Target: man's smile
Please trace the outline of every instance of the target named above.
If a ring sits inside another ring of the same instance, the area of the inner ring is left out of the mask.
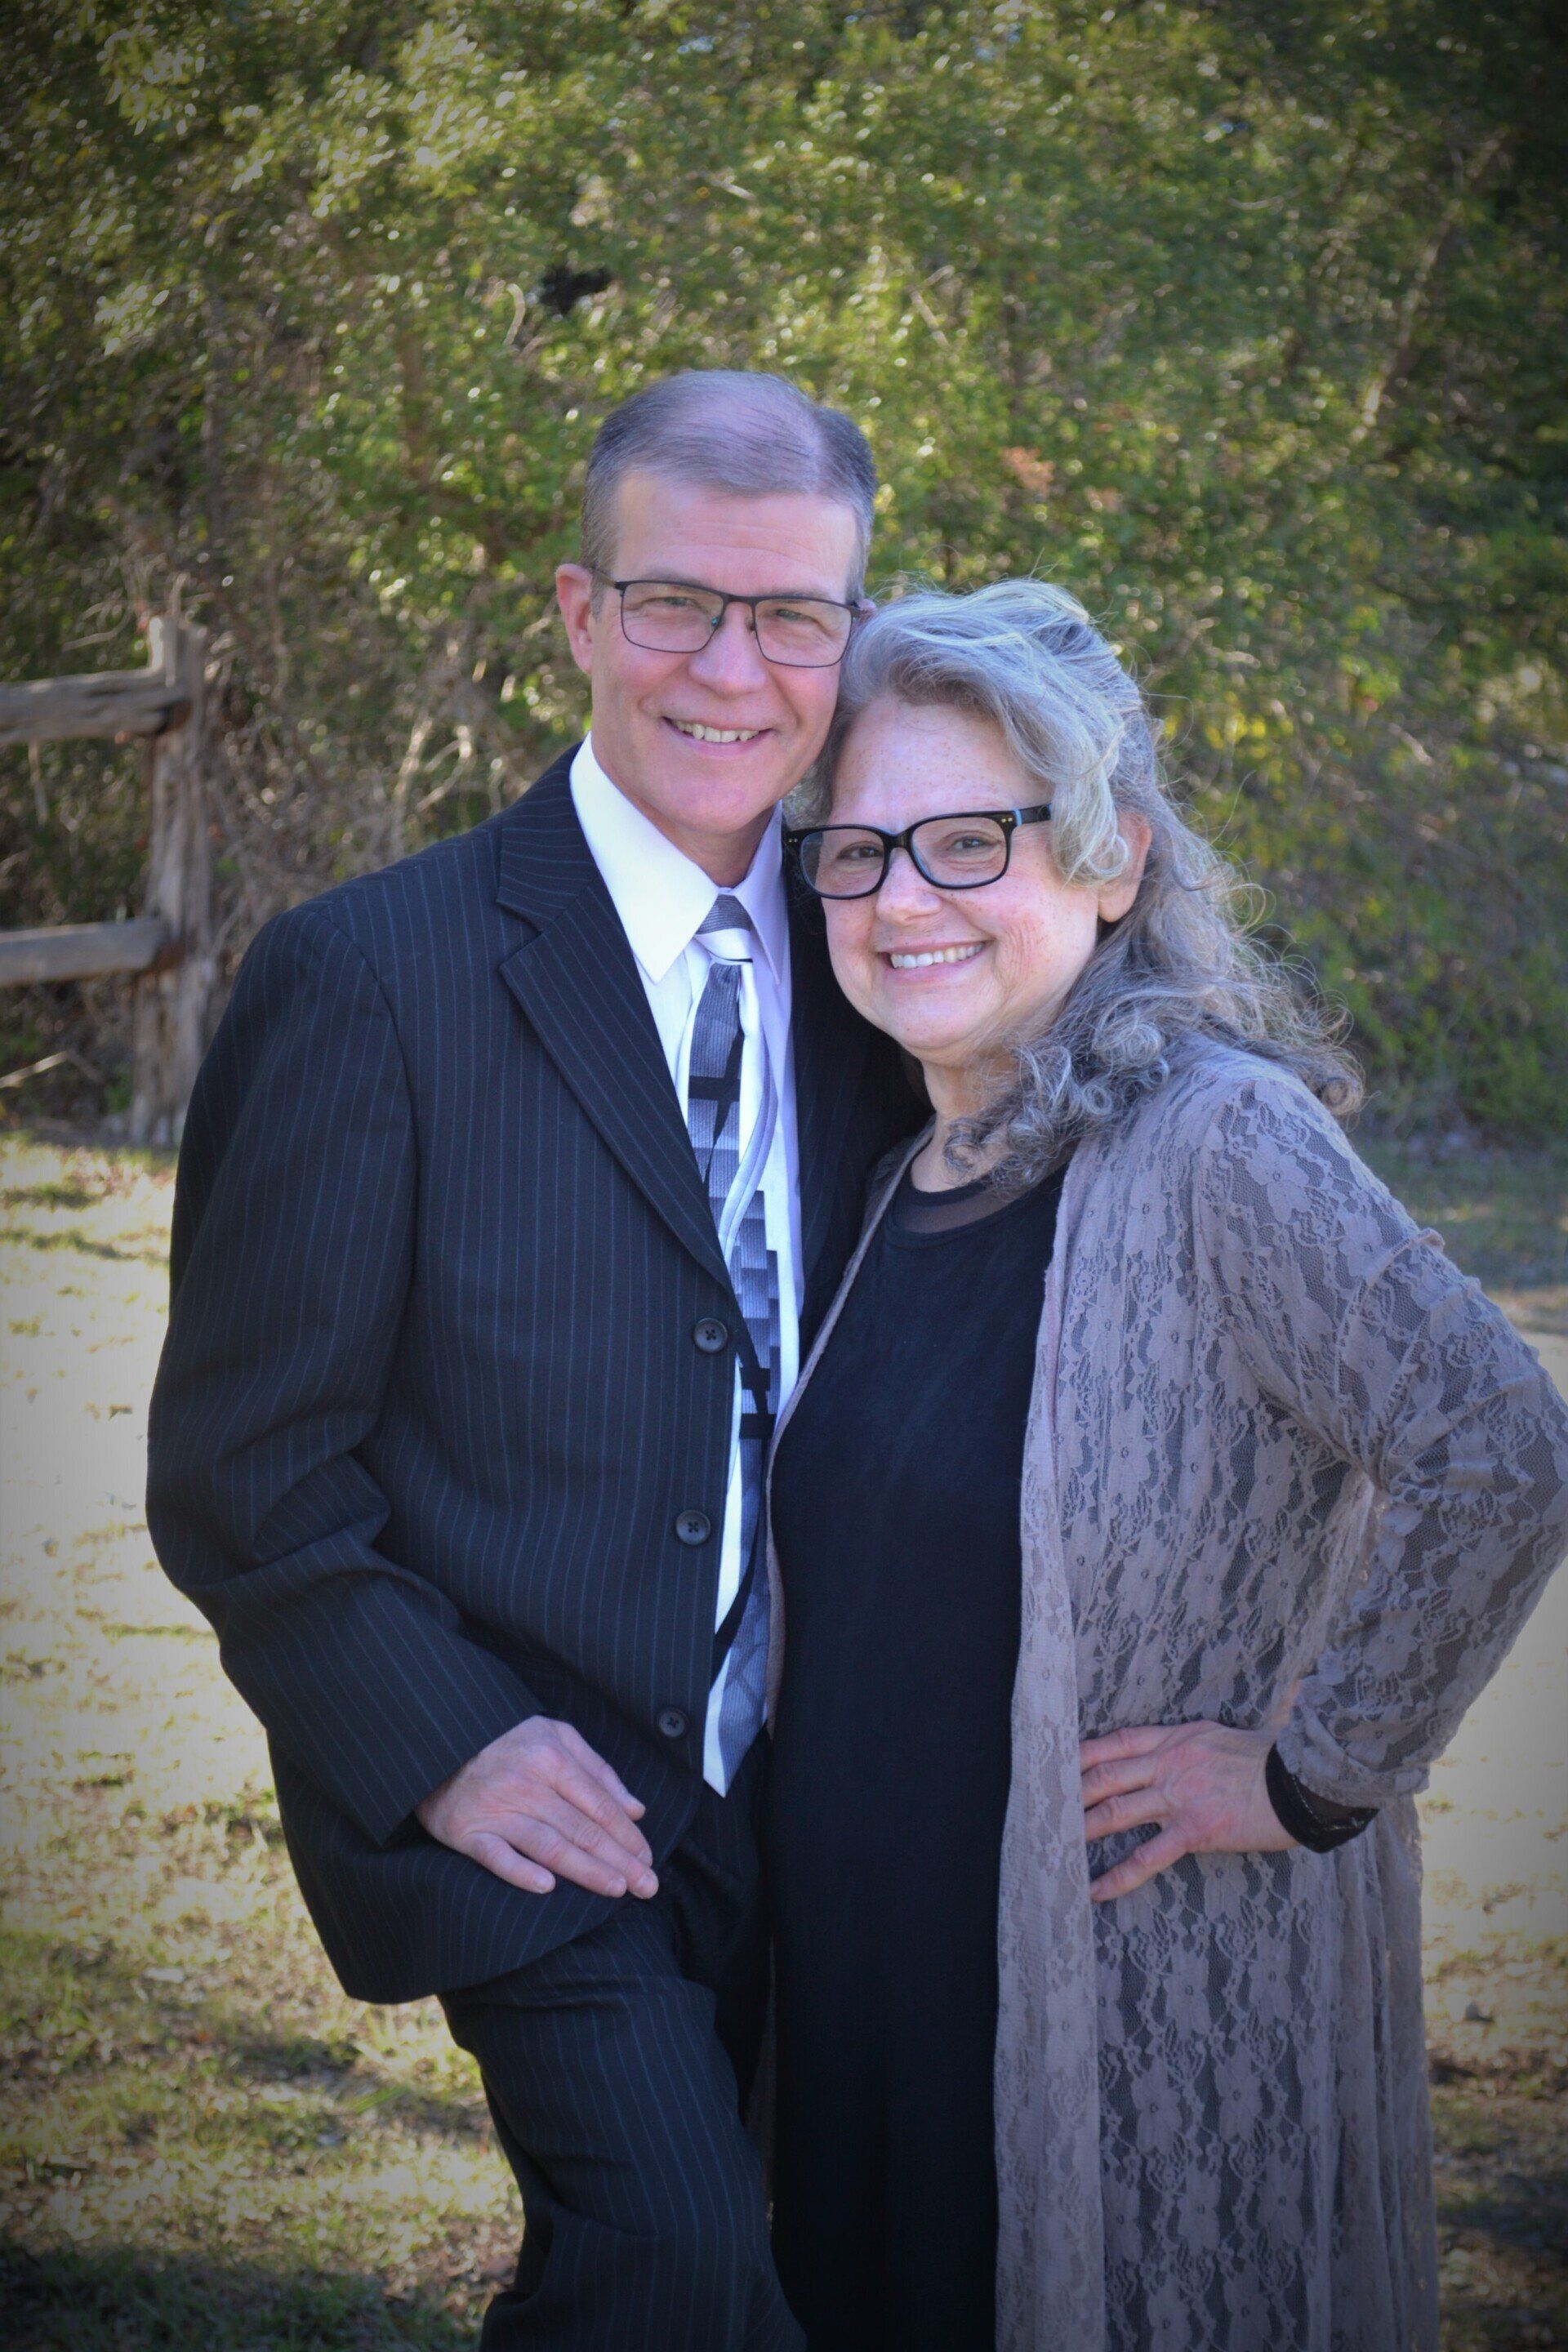
[[[758,728],[724,728],[707,723],[669,717],[667,722],[688,740],[723,745],[750,742],[758,736],[773,730]]]

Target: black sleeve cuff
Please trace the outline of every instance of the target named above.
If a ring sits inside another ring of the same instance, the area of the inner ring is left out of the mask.
[[[1365,1830],[1376,1817],[1376,1808],[1346,1808],[1309,1791],[1286,1767],[1277,1747],[1271,1747],[1266,1763],[1266,1785],[1269,1801],[1282,1827],[1292,1839],[1310,1852],[1326,1853],[1344,1844]]]

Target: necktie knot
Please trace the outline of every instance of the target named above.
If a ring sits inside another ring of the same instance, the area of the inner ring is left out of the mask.
[[[752,921],[741,901],[731,894],[718,894],[709,913],[699,927],[697,935],[716,962],[738,964],[751,961]]]
[[[699,928],[699,937],[712,931],[731,929],[748,931],[752,928],[750,918],[742,903],[731,894],[719,893],[708,915]]]

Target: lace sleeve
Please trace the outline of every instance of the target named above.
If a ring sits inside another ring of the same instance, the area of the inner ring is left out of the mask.
[[[1428,1234],[1418,1232],[1315,1103],[1289,1080],[1263,1076],[1228,1102],[1213,1121],[1196,1170],[1196,1242],[1219,1286],[1226,1324],[1260,1390],[1371,1478],[1384,1501],[1363,1573],[1278,1740],[1284,1765],[1315,1793],[1350,1806],[1376,1805],[1418,1790],[1473,1699],[1501,1662],[1568,1541],[1568,1414],[1532,1352]]]

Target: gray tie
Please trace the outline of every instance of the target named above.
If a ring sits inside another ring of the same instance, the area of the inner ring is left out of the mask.
[[[689,1063],[688,1123],[734,1289],[750,1335],[754,1363],[742,1360],[741,1582],[733,1603],[714,1639],[713,1679],[724,1675],[719,1715],[719,1747],[727,1789],[763,1720],[769,1624],[767,1580],[760,1554],[763,1486],[767,1446],[778,1402],[779,1299],[777,1257],[768,1247],[761,1179],[776,1109],[761,1029],[748,1045],[742,1026],[742,967],[751,961],[751,921],[740,901],[723,893],[697,933],[713,959],[696,1015]],[[761,1111],[742,1162],[741,1107],[742,1056],[748,1049],[762,1056]]]

